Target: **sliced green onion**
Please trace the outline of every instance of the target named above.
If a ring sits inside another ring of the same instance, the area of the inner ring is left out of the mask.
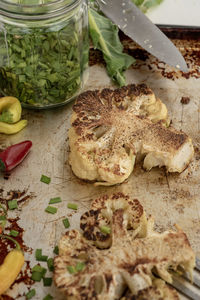
[[[45,269],[44,267],[41,273],[42,275],[42,277],[43,279],[47,271],[46,267]]]
[[[85,263],[83,262],[79,262],[77,263],[75,268],[77,272],[82,271],[85,267]]]
[[[19,235],[19,232],[15,230],[11,230],[10,233],[11,236],[16,237]]]
[[[42,249],[36,249],[35,254],[36,260],[39,261],[47,261],[48,257],[49,256],[42,255]]]
[[[47,263],[49,271],[53,271],[54,269],[54,262],[53,258],[49,258],[47,261]]]
[[[18,208],[17,200],[12,200],[8,201],[8,208],[11,210]]]
[[[42,255],[38,260],[38,261],[42,261],[46,262],[48,260],[48,256],[44,255]]]
[[[36,249],[35,254],[36,259],[38,260],[42,255],[42,249]]]
[[[55,214],[57,212],[57,208],[56,207],[48,206],[45,210],[45,212],[52,213],[50,214]]]
[[[33,272],[40,272],[41,273],[43,269],[43,267],[39,265],[35,265],[31,270]]]
[[[76,270],[74,266],[67,266],[67,269],[70,274],[76,273]]]
[[[69,228],[70,226],[70,224],[68,218],[64,219],[62,221],[64,225],[65,228]]]
[[[42,278],[42,273],[40,272],[33,272],[31,278],[31,279],[35,281],[40,282]]]
[[[69,203],[68,202],[67,207],[71,209],[76,210],[78,209],[78,205],[74,203]]]
[[[52,284],[52,278],[48,277],[45,278],[44,276],[43,281],[43,285],[46,286],[51,286]]]
[[[43,266],[37,265],[36,265],[32,268],[32,272],[37,272],[41,273],[42,277],[44,277],[47,271],[47,269],[42,267]]]
[[[54,298],[49,294],[47,295],[42,299],[45,300],[52,300]]]
[[[49,202],[49,204],[55,204],[63,201],[61,199],[60,197],[54,197],[56,198],[51,198]]]
[[[5,215],[1,215],[0,217],[0,221],[2,221],[6,220],[6,216]]]
[[[41,175],[40,181],[44,183],[49,184],[51,182],[51,178],[45,175]]]
[[[59,247],[57,246],[56,245],[53,251],[57,256],[59,253]]]
[[[35,289],[33,289],[29,291],[26,295],[26,299],[31,299],[34,295],[35,297],[36,293]]]
[[[107,226],[101,226],[100,229],[101,232],[105,234],[110,234],[111,232],[111,228]]]

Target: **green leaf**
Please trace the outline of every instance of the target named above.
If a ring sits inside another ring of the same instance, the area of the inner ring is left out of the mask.
[[[144,4],[144,5],[148,10],[150,8],[158,5],[162,3],[161,2],[164,0],[148,0],[150,1],[146,1]]]
[[[90,7],[89,12],[89,25],[90,35],[92,39],[95,48],[103,52],[103,56],[106,63],[107,72],[112,79],[120,86],[125,86],[125,79],[124,72],[129,66],[135,62],[134,58],[124,53],[123,52],[123,47],[119,39],[118,34],[118,28],[107,18],[101,15]]]
[[[160,4],[164,1],[162,0],[132,0],[133,4],[134,2],[136,6],[137,5],[144,13],[148,11],[147,10]]]

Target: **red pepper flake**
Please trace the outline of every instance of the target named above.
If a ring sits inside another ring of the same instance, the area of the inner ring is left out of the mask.
[[[185,105],[189,103],[190,102],[190,98],[188,97],[182,97],[180,102]]]

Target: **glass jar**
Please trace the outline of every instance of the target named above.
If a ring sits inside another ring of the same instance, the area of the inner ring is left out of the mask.
[[[0,0],[0,92],[4,95],[14,96],[18,98],[24,107],[40,109],[59,106],[68,102],[74,98],[81,90],[86,76],[86,72],[88,64],[89,43],[88,36],[88,11],[87,0]]]

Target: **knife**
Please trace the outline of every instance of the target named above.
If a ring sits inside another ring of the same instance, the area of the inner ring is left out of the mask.
[[[160,29],[149,20],[131,0],[96,0],[98,4],[101,11],[109,18],[128,36],[148,52],[156,57],[160,60],[184,72],[188,72],[187,65],[183,57],[179,51],[175,46]]]

